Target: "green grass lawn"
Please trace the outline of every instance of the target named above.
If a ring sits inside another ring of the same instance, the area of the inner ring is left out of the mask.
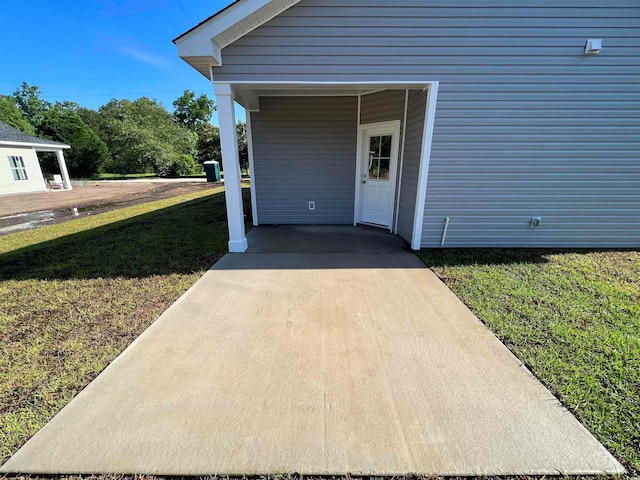
[[[0,237],[0,464],[5,460],[112,361],[115,357],[227,251],[227,228],[223,189],[215,189],[135,206],[15,234]],[[250,219],[249,189],[245,189],[245,211]]]
[[[489,327],[630,471],[637,475],[640,471],[640,251],[586,251],[576,252],[525,250],[439,250],[420,252],[421,258]]]

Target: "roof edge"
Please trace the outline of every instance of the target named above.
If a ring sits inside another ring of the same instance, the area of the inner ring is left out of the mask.
[[[172,40],[172,43],[176,44],[176,42],[185,36],[207,23],[213,20],[218,16],[233,7],[237,4],[242,2],[244,0],[236,0],[231,3],[222,9],[212,15],[208,17],[180,35]]]
[[[71,148],[70,146],[60,142],[28,134],[21,131],[5,122],[0,121],[0,144],[14,146],[22,146],[31,147],[36,146],[54,148]]]
[[[192,56],[193,52],[198,52],[197,56],[210,45],[218,52],[226,47],[284,12],[302,0],[237,0],[211,17],[197,25],[174,40],[174,44],[178,47],[179,55],[183,58],[187,56]],[[221,64],[221,56],[214,53],[214,58]]]

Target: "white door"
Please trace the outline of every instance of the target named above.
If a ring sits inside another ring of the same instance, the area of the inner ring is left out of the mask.
[[[391,228],[393,219],[393,208],[394,204],[400,123],[399,121],[376,124],[362,125],[360,135],[361,140],[360,157],[358,164],[358,172],[360,180],[358,212],[358,222]]]

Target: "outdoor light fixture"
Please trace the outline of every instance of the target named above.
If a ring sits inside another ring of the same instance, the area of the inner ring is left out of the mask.
[[[602,47],[602,40],[600,39],[588,39],[585,47],[585,51],[584,53],[588,55],[594,55],[599,53]]]

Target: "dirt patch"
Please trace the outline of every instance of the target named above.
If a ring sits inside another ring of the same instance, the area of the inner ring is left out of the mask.
[[[73,190],[64,190],[0,196],[0,235],[62,222],[81,216],[85,216],[125,207],[218,187],[221,183],[208,183],[200,181],[155,181],[151,182],[127,181],[99,181],[97,182],[86,182],[80,185],[75,185]]]
[[[56,210],[76,208],[97,207],[111,203],[119,203],[132,202],[141,203],[199,191],[219,186],[217,183],[173,181],[161,182],[135,182],[127,181],[111,182],[99,181],[95,182],[86,182],[81,186],[75,185],[73,190],[60,190],[22,194],[0,196],[0,216],[5,216],[47,210]]]

